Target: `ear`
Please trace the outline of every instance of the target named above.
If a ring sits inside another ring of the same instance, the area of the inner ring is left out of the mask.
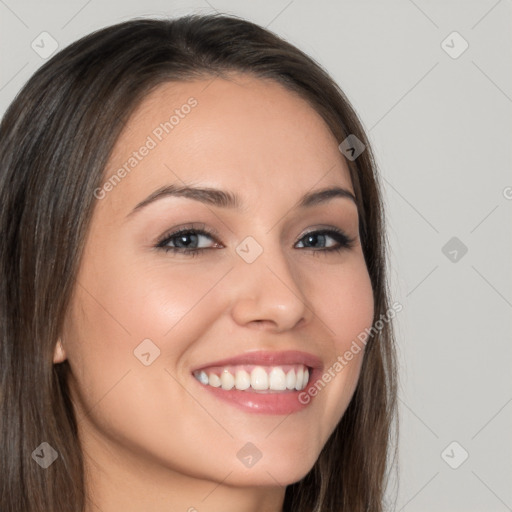
[[[59,338],[55,346],[54,350],[53,363],[56,364],[61,363],[65,361],[67,357],[64,350],[62,343],[61,338]]]

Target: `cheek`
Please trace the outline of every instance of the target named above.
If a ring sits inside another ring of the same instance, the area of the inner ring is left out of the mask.
[[[202,477],[220,474],[225,468],[221,452],[235,460],[237,446],[233,446],[233,440],[206,415],[203,407],[193,400],[181,383],[191,376],[179,375],[178,363],[182,355],[208,328],[219,314],[214,301],[206,300],[208,292],[225,272],[178,272],[155,268],[149,271],[139,271],[128,280],[129,270],[119,265],[104,275],[84,273],[80,279],[84,287],[79,287],[64,335],[69,342],[68,358],[72,368],[71,392],[75,402],[78,423],[89,433],[83,437],[85,448],[98,451],[98,438],[103,445],[103,436],[122,448],[124,454],[138,454],[177,471]],[[205,454],[205,445],[197,442],[187,443],[186,439],[207,439],[209,434],[216,437],[220,453]],[[146,366],[141,360],[148,351],[151,363]],[[144,353],[137,349],[144,339],[145,346]]]
[[[332,351],[331,357],[336,357],[343,354],[360,333],[372,325],[374,314],[374,304],[372,284],[361,252],[354,252],[341,265],[328,267],[314,273],[310,272],[312,281],[310,288],[311,305],[328,335],[326,342]]]
[[[177,422],[171,410],[180,410],[180,401],[184,395],[174,375],[182,382],[191,377],[181,363],[182,357],[208,330],[222,312],[221,296],[215,288],[229,269],[219,264],[193,271],[189,264],[175,265],[157,263],[149,267],[132,260],[128,264],[119,259],[117,264],[87,266],[79,277],[79,282],[64,337],[67,342],[67,352],[81,400],[88,410],[101,401],[105,405],[97,416],[115,418],[117,410],[120,419],[127,413],[117,409],[122,406],[141,413],[140,421],[158,421],[156,411],[162,410],[157,401],[160,393],[160,400],[173,400],[173,408],[164,414],[166,421]],[[117,397],[111,404],[107,394]]]
[[[346,410],[356,388],[363,360],[365,347],[363,334],[371,328],[374,316],[374,305],[372,285],[365,263],[361,255],[322,279],[325,288],[316,290],[316,311],[330,336],[324,352],[328,354],[323,373],[316,382],[313,392],[322,409],[326,421],[322,427],[324,438],[328,437]]]
[[[374,305],[372,285],[364,262],[356,262],[358,263],[343,270],[337,278],[330,281],[329,293],[324,295],[326,299],[324,302],[326,322],[330,328],[338,355],[346,350],[356,336],[372,325],[374,314]]]
[[[121,260],[117,265],[105,265],[104,269],[90,269],[82,275],[81,282],[86,283],[87,293],[81,293],[81,301],[85,316],[82,326],[87,334],[88,339],[111,340],[109,345],[102,345],[105,351],[128,350],[133,351],[142,340],[149,338],[163,349],[166,343],[171,351],[177,354],[181,348],[178,334],[185,328],[199,331],[201,327],[210,325],[213,317],[218,314],[217,301],[212,300],[216,286],[229,269],[229,265],[202,265],[200,270],[186,263],[171,264],[167,261],[152,263],[132,261],[126,263]],[[190,334],[184,337],[192,341]]]

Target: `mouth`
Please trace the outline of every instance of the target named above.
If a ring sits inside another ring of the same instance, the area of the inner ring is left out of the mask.
[[[225,390],[235,389],[241,391],[265,393],[276,393],[281,392],[300,391],[304,389],[308,382],[311,369],[303,364],[297,364],[295,365],[267,366],[241,365],[209,368],[205,370],[196,371],[192,374],[201,384]]]
[[[211,393],[214,397],[229,403],[248,412],[254,412],[272,414],[287,414],[300,411],[310,404],[311,400],[300,400],[300,395],[304,394],[316,375],[321,373],[322,363],[315,355],[297,351],[275,352],[265,352],[260,351],[246,353],[237,357],[214,362],[192,370],[192,375],[197,383],[207,392]]]

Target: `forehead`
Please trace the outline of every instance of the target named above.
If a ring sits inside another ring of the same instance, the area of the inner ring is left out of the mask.
[[[297,196],[316,186],[341,185],[353,191],[346,162],[338,149],[338,143],[321,116],[303,99],[276,82],[239,74],[224,78],[209,78],[185,82],[170,82],[160,85],[144,98],[127,123],[113,150],[105,177],[107,178],[131,158],[139,158],[132,155],[144,146],[152,148],[143,157],[131,163],[136,164],[118,189],[135,196],[168,183],[195,183],[237,190],[241,195],[257,197],[259,193],[273,191],[279,196],[284,191]]]

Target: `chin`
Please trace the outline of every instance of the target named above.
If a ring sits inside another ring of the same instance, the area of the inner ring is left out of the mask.
[[[269,465],[258,467],[258,465],[248,469],[236,469],[225,482],[232,486],[243,487],[277,487],[275,486],[285,487],[299,481],[306,476],[313,466],[316,461],[312,461],[312,463],[307,465],[302,464],[292,467],[288,464],[284,464],[270,467]]]
[[[304,449],[289,451],[277,450],[266,456],[262,454],[261,458],[253,463],[251,467],[244,467],[244,464],[240,463],[229,477],[230,484],[234,485],[265,486],[286,486],[299,481],[312,469],[318,457],[318,453],[304,453]]]

